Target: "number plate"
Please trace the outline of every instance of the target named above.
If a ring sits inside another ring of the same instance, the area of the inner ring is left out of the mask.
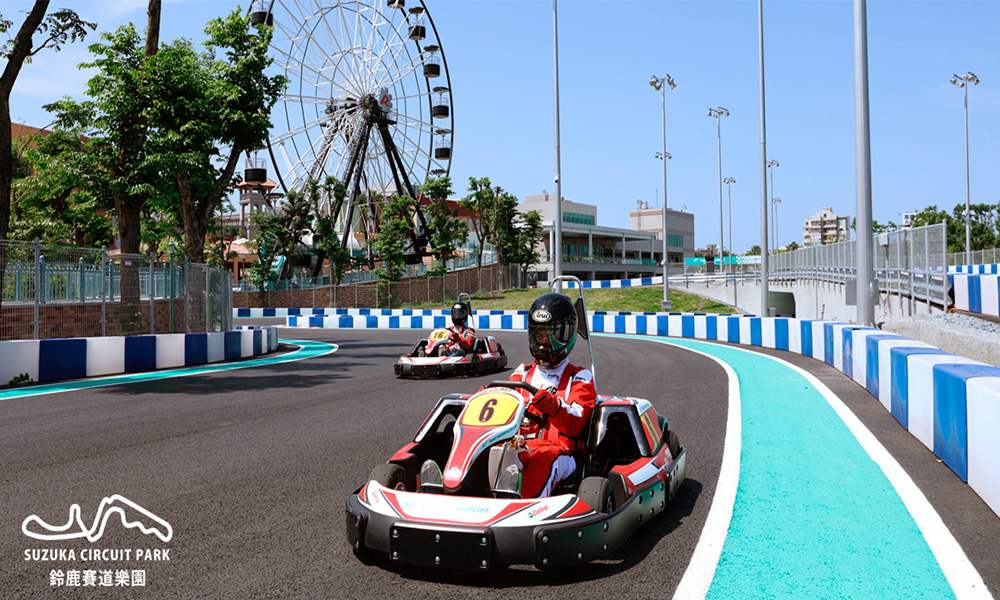
[[[390,559],[404,563],[425,566],[435,566],[453,569],[487,569],[492,565],[493,555],[493,537],[490,531],[482,530],[427,528],[410,525],[393,525],[390,531]]]

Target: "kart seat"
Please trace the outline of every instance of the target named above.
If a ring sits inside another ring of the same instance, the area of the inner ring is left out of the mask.
[[[607,418],[605,434],[601,442],[594,450],[593,455],[596,460],[600,459],[607,460],[613,466],[629,464],[642,456],[631,424],[626,413],[610,413]]]
[[[484,354],[489,353],[488,342],[486,338],[476,338],[475,341],[472,352],[478,354]]]

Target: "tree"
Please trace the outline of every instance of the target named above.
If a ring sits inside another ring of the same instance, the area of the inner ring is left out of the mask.
[[[750,256],[760,256],[761,254],[761,247],[758,245],[753,245],[751,247],[746,254]]]
[[[801,246],[795,241],[791,241],[786,247],[787,251],[793,251],[797,250]]]
[[[80,169],[85,142],[75,132],[57,130],[38,138],[36,147],[24,151],[25,168],[21,178],[15,178],[12,229],[18,239],[39,239],[46,243],[64,243],[68,241],[80,246],[93,247],[108,244],[111,240],[111,222],[93,194],[84,188],[84,176]]]
[[[429,227],[431,234],[429,238],[431,253],[437,260],[435,267],[428,271],[428,276],[442,276],[447,273],[447,261],[454,257],[458,247],[468,239],[468,225],[464,220],[458,219],[458,211],[448,206],[446,200],[453,192],[449,176],[428,180],[422,187],[422,191],[432,200],[426,210],[429,217]]]
[[[197,54],[188,40],[178,40],[162,48],[149,60],[147,93],[151,102],[150,119],[152,154],[151,159],[174,180],[179,200],[176,210],[183,225],[186,259],[198,262],[202,260],[206,234],[217,207],[238,181],[234,175],[239,158],[245,152],[264,145],[270,128],[270,111],[285,86],[286,78],[280,75],[268,76],[263,73],[272,63],[268,50],[273,29],[263,26],[257,35],[248,35],[250,18],[235,11],[224,18],[213,19],[207,26],[206,52]],[[225,53],[225,60],[218,57],[219,53]]]
[[[36,0],[13,40],[9,40],[0,47],[0,53],[7,61],[0,78],[0,239],[7,239],[10,217],[10,203],[13,172],[12,142],[9,101],[11,92],[24,63],[45,48],[52,48],[57,52],[67,41],[74,42],[85,37],[88,29],[93,30],[97,24],[81,20],[73,10],[62,9],[45,18],[49,0]],[[13,23],[0,15],[0,33],[6,33]],[[39,46],[34,45],[33,36],[38,31],[46,37]]]
[[[477,268],[481,270],[484,248],[487,241],[487,224],[483,217],[488,211],[488,204],[492,203],[493,192],[489,178],[477,179],[469,176],[469,194],[459,201],[459,206],[470,213],[469,221],[476,238],[476,248]]]
[[[396,196],[387,201],[383,206],[381,218],[379,234],[373,245],[382,262],[382,268],[377,271],[380,287],[384,287],[387,293],[391,308],[391,296],[388,292],[390,284],[399,280],[403,273],[405,261],[404,256],[404,244],[411,239],[413,227],[412,217],[417,205],[417,201],[409,196]]]
[[[532,265],[538,263],[541,258],[537,248],[542,236],[543,226],[541,213],[535,209],[519,215],[511,241],[510,245],[505,253],[509,263],[519,265],[519,270],[522,274]]]

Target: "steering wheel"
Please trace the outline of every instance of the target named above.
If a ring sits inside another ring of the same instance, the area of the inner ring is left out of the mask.
[[[494,387],[502,387],[522,389],[526,391],[533,396],[539,392],[538,388],[526,382],[521,381],[503,380],[490,381],[485,387],[487,388]],[[547,425],[548,419],[548,415],[540,415],[525,411],[524,418],[532,422],[543,430]]]

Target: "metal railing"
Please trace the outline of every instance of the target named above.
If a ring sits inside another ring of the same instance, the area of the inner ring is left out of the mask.
[[[973,250],[971,253],[972,265],[987,264],[997,264],[1000,260],[1000,249],[993,249]],[[948,266],[963,265],[967,264],[966,258],[967,256],[965,252],[956,252],[947,254],[947,262]]]
[[[947,276],[946,230],[944,224],[905,229],[873,236],[875,270],[880,292],[894,293],[945,306],[950,305],[949,294],[950,286]],[[771,255],[770,279],[802,279],[843,283],[856,280],[856,240],[832,244],[808,247]]]
[[[231,274],[225,270],[154,255],[133,255],[111,254],[105,250],[0,239],[0,340],[36,339],[155,333],[219,331],[231,329],[232,297]]]

